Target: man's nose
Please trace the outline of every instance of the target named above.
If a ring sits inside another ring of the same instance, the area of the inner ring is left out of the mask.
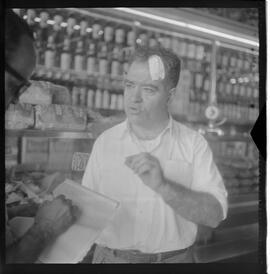
[[[138,86],[137,85],[134,89],[132,98],[134,102],[141,102],[142,100],[142,95],[141,88]]]

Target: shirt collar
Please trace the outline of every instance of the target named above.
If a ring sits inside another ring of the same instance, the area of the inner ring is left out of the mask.
[[[125,122],[124,120],[124,125],[123,130],[120,134],[120,139],[126,138],[125,137],[129,134],[131,137],[132,130],[130,124],[128,120],[128,118],[126,118]],[[168,124],[164,129],[159,135],[160,136],[164,134],[164,133],[168,131],[170,132],[170,136],[172,136],[173,120],[172,116],[169,113],[169,122]]]

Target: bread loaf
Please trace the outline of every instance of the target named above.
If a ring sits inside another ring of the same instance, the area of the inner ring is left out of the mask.
[[[51,90],[53,85],[49,82],[41,81],[31,81],[31,85],[19,98],[19,102],[23,103],[34,104],[50,104],[52,103],[52,99]]]

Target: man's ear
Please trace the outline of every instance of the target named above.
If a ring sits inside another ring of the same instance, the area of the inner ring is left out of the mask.
[[[173,88],[169,90],[168,101],[167,101],[169,105],[171,103],[174,96],[176,92],[176,88]]]

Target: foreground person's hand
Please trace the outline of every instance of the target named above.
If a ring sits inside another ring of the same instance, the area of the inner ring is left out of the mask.
[[[71,200],[67,199],[62,195],[61,195],[51,201],[47,201],[42,204],[38,210],[35,219],[35,225],[50,238],[56,237],[62,233],[68,228],[72,225],[79,216],[80,212],[79,208],[77,206],[73,205]]]

